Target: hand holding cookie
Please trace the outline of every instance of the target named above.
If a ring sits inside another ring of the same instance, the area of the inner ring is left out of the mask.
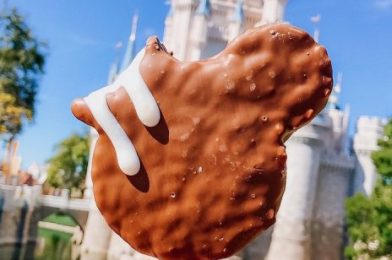
[[[219,259],[234,254],[259,233],[273,224],[284,191],[286,156],[284,142],[297,129],[307,123],[321,111],[327,102],[332,86],[332,67],[326,51],[305,32],[286,24],[274,24],[253,29],[236,38],[219,54],[209,59],[195,62],[181,62],[175,59],[155,37],[149,39],[145,48],[113,84],[72,103],[72,111],[76,117],[97,129],[99,136],[93,156],[92,174],[97,205],[110,227],[135,249],[143,253],[163,259]]]

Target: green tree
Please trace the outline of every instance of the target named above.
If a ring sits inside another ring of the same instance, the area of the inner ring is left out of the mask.
[[[84,182],[87,170],[89,153],[89,135],[86,133],[82,134],[73,134],[65,139],[55,146],[55,151],[53,156],[48,161],[49,166],[48,169],[48,178],[47,180],[48,184],[56,188],[64,188],[72,190],[78,190],[83,192],[84,188]]]
[[[376,183],[373,193],[368,197],[363,194],[358,194],[346,200],[346,209],[349,241],[349,245],[346,247],[345,254],[348,259],[379,259],[382,257],[392,258],[392,118],[384,128],[384,137],[378,141],[379,150],[372,154],[372,158],[377,170],[379,177]]]
[[[0,136],[5,137],[11,141],[22,129],[24,124],[32,120],[35,114],[35,106],[39,80],[44,72],[45,55],[44,50],[46,45],[35,38],[31,30],[17,10],[13,9],[12,11],[0,13]]]

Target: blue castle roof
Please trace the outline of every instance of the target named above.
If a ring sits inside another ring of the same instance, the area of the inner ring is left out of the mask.
[[[243,2],[243,0],[238,0],[237,5],[236,5],[232,19],[232,21],[234,21],[242,23],[244,19]]]
[[[170,4],[170,8],[168,13],[167,16],[169,17],[173,15],[174,13],[173,6],[174,5]]]
[[[209,0],[201,0],[199,5],[196,11],[196,14],[208,16],[211,14],[211,5]]]

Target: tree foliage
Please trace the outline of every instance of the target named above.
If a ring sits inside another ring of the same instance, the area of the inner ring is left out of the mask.
[[[380,150],[373,153],[372,158],[377,170],[380,175],[382,179],[383,184],[391,184],[392,178],[392,118],[389,123],[385,126],[384,131],[384,137],[378,141],[378,145],[382,148]]]
[[[346,258],[355,259],[380,259],[381,257],[392,258],[392,119],[384,128],[384,137],[378,141],[380,149],[372,154],[372,158],[378,173],[379,177],[376,183],[373,193],[368,197],[363,194],[358,194],[346,200],[346,205],[348,232],[350,241],[345,251]]]
[[[11,139],[22,130],[24,123],[32,120],[35,113],[35,106],[39,80],[44,71],[45,56],[44,52],[45,44],[37,40],[33,35],[30,29],[16,9],[14,9],[9,12],[4,13],[0,13],[0,135],[6,135]]]
[[[86,132],[85,134],[73,134],[56,145],[54,155],[48,161],[49,166],[48,169],[48,178],[47,180],[48,184],[56,188],[61,188],[83,190],[84,181],[86,176],[89,156],[89,136]]]

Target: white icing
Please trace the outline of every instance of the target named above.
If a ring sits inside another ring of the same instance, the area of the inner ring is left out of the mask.
[[[160,111],[157,104],[148,87],[142,77],[139,70],[139,66],[144,55],[144,48],[137,55],[133,61],[118,77],[112,84],[89,94],[84,100],[91,111],[92,115],[109,138],[115,150],[119,167],[127,175],[136,175],[140,169],[140,162],[136,151],[131,141],[108,107],[106,99],[107,94],[116,91],[119,87],[124,87],[131,99],[136,111],[138,117],[145,126],[152,127],[158,124],[160,120]]]

